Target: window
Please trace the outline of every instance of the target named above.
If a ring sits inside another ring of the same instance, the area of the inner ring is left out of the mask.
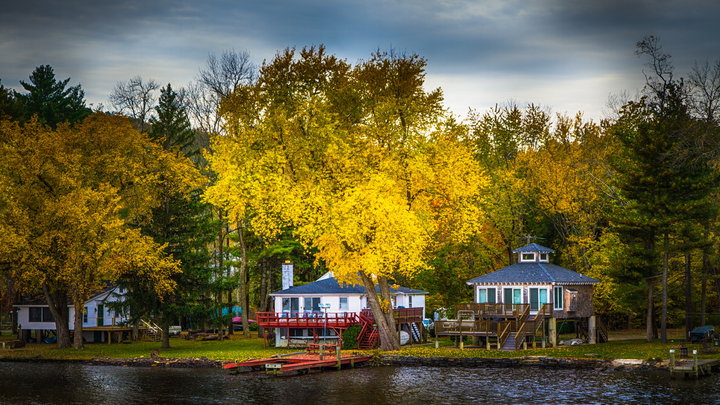
[[[548,302],[548,292],[546,288],[529,288],[530,304],[530,311],[538,311],[542,306]]]
[[[49,308],[39,307],[29,307],[29,322],[54,322],[54,318]]]
[[[348,297],[340,297],[339,300],[339,309],[342,310],[349,310]]]
[[[29,322],[41,322],[42,310],[42,308],[34,307],[30,307],[29,310]]]
[[[282,308],[283,312],[298,312],[299,310],[299,298],[283,298],[282,301]]]
[[[478,288],[477,303],[496,303],[496,288]]]
[[[504,303],[508,309],[512,308],[512,304],[522,304],[522,290],[519,288],[505,288],[503,292]]]
[[[545,262],[549,261],[548,257],[548,253],[544,252],[541,252],[540,255],[540,261]]]
[[[320,312],[320,297],[305,297],[304,300],[304,311],[307,312]]]
[[[521,261],[524,262],[531,261],[535,261],[535,257],[536,257],[534,252],[525,252],[521,254]]]
[[[554,288],[554,309],[557,310],[563,310],[564,308],[563,291],[563,287],[561,286],[557,286],[555,287]]]
[[[84,307],[83,318],[83,323],[87,323],[88,321],[88,307],[86,306]]]

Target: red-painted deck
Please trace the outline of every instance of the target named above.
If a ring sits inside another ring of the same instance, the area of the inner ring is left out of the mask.
[[[358,314],[353,312],[343,313],[317,313],[285,312],[281,313],[269,312],[258,312],[256,315],[258,325],[265,327],[288,328],[322,328],[324,327],[345,329],[360,322]]]
[[[321,369],[331,367],[340,368],[344,365],[349,365],[353,367],[357,364],[370,360],[372,356],[364,355],[344,354],[340,354],[339,360],[336,355],[334,345],[326,345],[330,351],[321,356],[320,353],[309,352],[302,354],[294,354],[286,356],[274,357],[250,360],[234,363],[230,363],[223,365],[223,369],[235,370],[246,368],[250,370],[259,370],[263,369],[267,372],[273,374],[281,374],[285,372]]]

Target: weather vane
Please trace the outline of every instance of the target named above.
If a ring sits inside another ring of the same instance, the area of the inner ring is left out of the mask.
[[[529,235],[523,235],[525,236],[521,236],[518,238],[522,238],[526,239],[527,244],[528,244],[532,243],[533,239],[545,239],[545,238]]]

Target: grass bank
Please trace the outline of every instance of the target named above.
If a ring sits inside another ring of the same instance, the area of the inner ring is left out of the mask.
[[[614,339],[607,343],[592,345],[564,346],[549,348],[540,348],[509,352],[468,347],[463,350],[455,347],[449,339],[439,339],[440,347],[436,349],[433,342],[423,345],[404,347],[399,351],[387,353],[405,356],[430,357],[444,357],[513,358],[531,356],[541,356],[557,358],[630,359],[651,360],[668,359],[669,350],[684,346],[688,347],[691,354],[694,348],[701,352],[701,345],[691,345],[682,340],[672,340],[665,345],[658,341],[650,342],[636,338],[627,338],[620,340]],[[235,335],[232,339],[221,342],[217,341],[195,341],[176,338],[171,339],[171,349],[161,349],[158,356],[166,358],[204,358],[212,360],[231,361],[267,357],[277,354],[294,352],[299,349],[290,349],[265,347],[263,339],[255,337],[245,338]],[[89,360],[95,358],[127,359],[148,358],[154,350],[159,350],[160,343],[147,341],[118,344],[87,344],[83,350],[59,349],[53,345],[40,343],[30,344],[18,349],[0,349],[0,358],[13,359]],[[712,353],[701,354],[699,358],[720,358],[720,350],[716,350]],[[11,339],[5,335],[2,340]]]

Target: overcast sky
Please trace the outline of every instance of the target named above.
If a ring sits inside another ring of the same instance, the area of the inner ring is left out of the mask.
[[[6,1],[0,8],[0,78],[5,86],[20,89],[19,80],[25,80],[37,65],[51,64],[60,80],[71,76],[71,84],[81,83],[89,103],[108,105],[108,95],[116,83],[137,75],[179,87],[195,79],[210,53],[219,54],[226,50],[247,51],[257,64],[270,59],[279,49],[325,44],[329,52],[355,63],[378,49],[420,54],[428,59],[428,88],[442,87],[448,108],[463,117],[471,107],[480,111],[512,100],[521,105],[532,102],[556,112],[573,114],[582,110],[587,117],[597,119],[605,116],[609,96],[623,92],[636,93],[643,83],[643,60],[634,55],[635,43],[648,34],[659,36],[665,52],[670,53],[678,74],[684,75],[695,62],[720,59],[720,2],[708,0],[535,0],[435,0],[289,0],[199,1],[181,0],[107,1],[89,0],[39,1]]]

